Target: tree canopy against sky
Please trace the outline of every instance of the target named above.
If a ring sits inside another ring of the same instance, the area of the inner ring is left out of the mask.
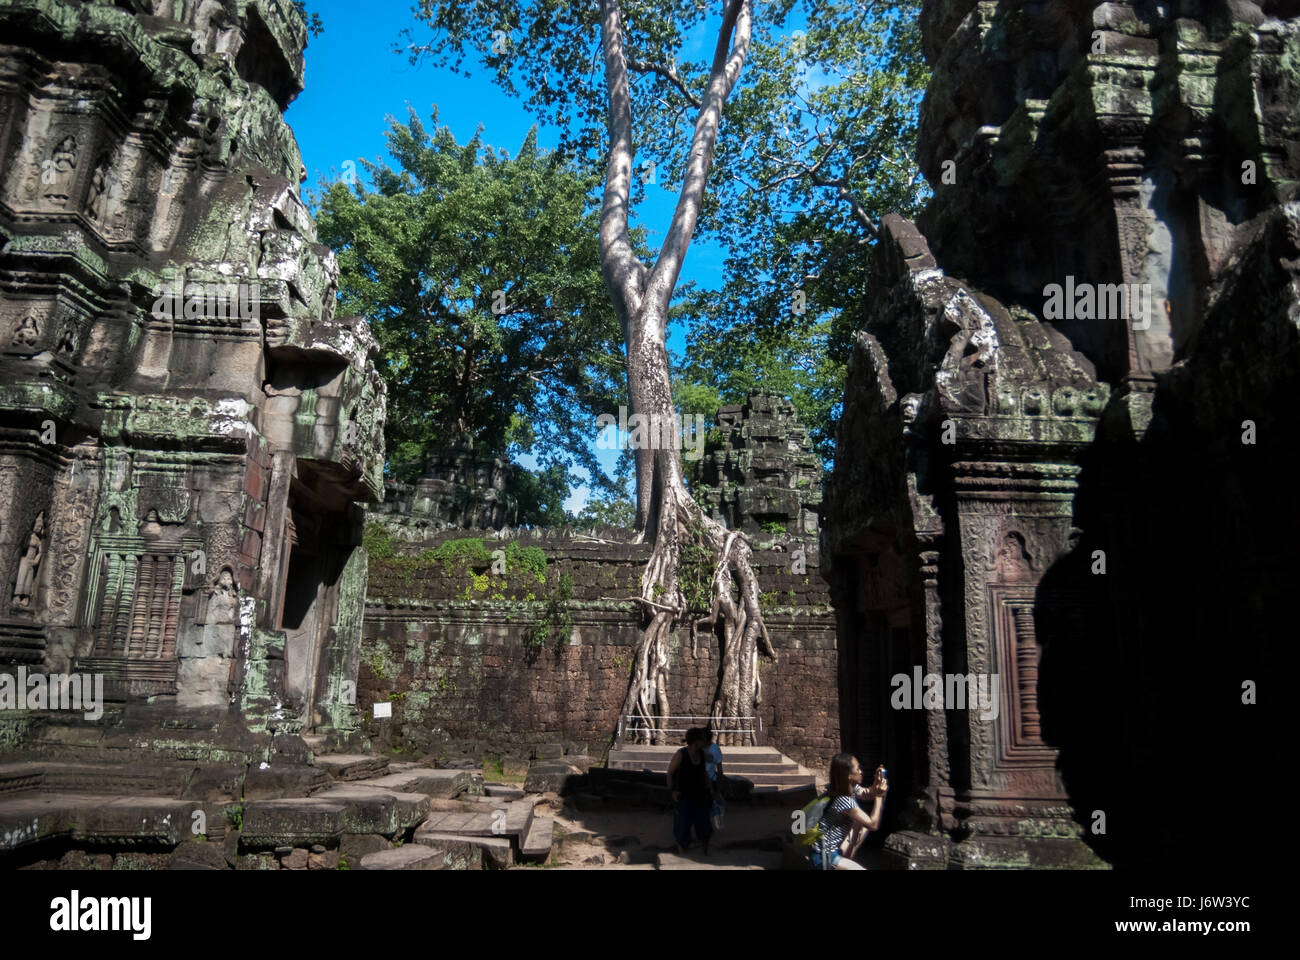
[[[729,252],[720,289],[685,291],[677,310],[686,327],[686,345],[677,369],[679,396],[692,395],[693,409],[742,400],[754,386],[784,394],[792,398],[824,462],[831,460],[849,350],[865,308],[867,268],[880,217],[890,211],[914,217],[928,193],[913,160],[918,106],[928,77],[920,51],[917,1],[894,3],[821,2],[804,29],[785,36],[770,28],[756,35],[746,67],[749,83],[741,85],[728,105],[701,228],[726,238]],[[772,4],[788,11],[799,4]]]
[[[739,402],[757,384],[791,395],[824,460],[830,460],[848,350],[864,302],[867,255],[881,214],[914,214],[927,193],[913,160],[917,110],[927,77],[919,48],[918,1],[774,0],[756,3],[748,59],[724,107],[714,163],[699,213],[697,233],[719,238],[729,251],[721,290],[680,289],[673,317],[685,327],[684,345],[674,365],[674,392],[679,407],[710,415],[720,402]],[[606,109],[599,44],[599,7],[553,0],[528,0],[497,5],[421,4],[417,17],[433,36],[407,31],[412,58],[455,70],[480,61],[504,89],[521,95],[528,109],[558,130],[560,147],[591,164],[604,162]],[[688,132],[710,70],[708,36],[715,35],[722,4],[683,0],[667,3],[623,2],[637,154],[631,200],[634,207],[649,183],[679,185],[692,147]]]
[[[340,310],[371,317],[382,349],[381,369],[388,387],[387,447],[392,475],[402,479],[419,475],[425,455],[433,448],[464,448],[489,456],[511,451],[536,454],[541,468],[515,495],[538,509],[525,510],[527,521],[553,514],[567,491],[570,463],[601,473],[586,435],[591,421],[621,396],[625,377],[619,323],[605,293],[601,276],[596,215],[589,196],[597,179],[537,147],[532,132],[514,157],[485,148],[477,135],[462,146],[445,127],[429,133],[413,112],[407,124],[392,123],[387,139],[398,169],[367,163],[374,190],[359,183],[332,183],[318,200],[320,239],[336,249],[340,266]]]
[[[791,66],[777,39],[797,0],[761,2],[768,45],[750,97],[732,99],[751,51],[755,16],[754,0],[729,0],[715,5],[694,1],[603,0],[599,7],[554,0],[527,0],[488,6],[422,0],[414,13],[432,37],[411,41],[412,57],[457,70],[468,57],[485,63],[505,89],[526,91],[528,105],[560,128],[561,149],[588,163],[604,160],[605,174],[600,223],[600,248],[605,284],[625,337],[630,411],[655,423],[670,423],[676,412],[667,351],[669,316],[686,253],[699,225],[742,230],[733,240],[769,243],[773,230],[783,223],[782,241],[763,263],[739,273],[751,287],[781,283],[780,268],[811,250],[826,270],[826,237],[810,236],[792,221],[800,211],[773,212],[783,200],[800,199],[791,184],[831,190],[869,242],[877,228],[856,183],[868,182],[877,150],[906,131],[891,117],[865,118],[874,111],[885,114],[908,75],[843,98],[813,92],[807,67]],[[667,636],[690,615],[678,578],[684,549],[702,549],[716,562],[707,617],[719,635],[722,671],[711,714],[716,719],[752,716],[762,696],[757,667],[760,650],[775,658],[762,617],[748,539],[707,517],[686,487],[677,446],[642,442],[636,448],[636,530],[654,544],[639,596],[645,616],[642,641],[624,712],[657,739],[667,705]],[[632,243],[631,212],[645,183],[662,176],[682,185],[672,220],[657,255],[647,259]],[[854,27],[854,39],[878,43],[892,34],[888,15],[864,18],[836,6],[839,29]],[[837,70],[848,57],[833,35],[806,33],[796,44],[814,44]],[[730,166],[712,172],[725,109],[742,136],[720,158]],[[790,294],[802,300],[789,327],[806,330],[808,274]],[[782,86],[799,104],[778,109]],[[682,59],[702,42],[703,60]],[[764,318],[778,332],[786,325],[783,317]],[[710,176],[733,190],[707,190]],[[863,77],[856,72],[842,82],[856,88]],[[887,56],[877,50],[872,69],[878,71]],[[860,29],[864,20],[878,25],[874,32]],[[819,118],[818,109],[841,114]],[[827,311],[814,307],[814,321]]]

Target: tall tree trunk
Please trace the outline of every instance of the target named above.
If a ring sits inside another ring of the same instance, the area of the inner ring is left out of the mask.
[[[716,559],[709,619],[720,639],[721,672],[710,715],[721,729],[725,718],[746,718],[752,722],[726,720],[726,728],[745,727],[744,733],[719,735],[722,744],[755,743],[752,720],[760,698],[756,666],[760,639],[764,653],[775,658],[759,607],[759,593],[748,539],[710,519],[685,488],[679,449],[669,442],[637,450],[637,535],[654,545],[641,583],[642,636],[623,711],[638,733],[638,741],[661,743],[665,739],[663,718],[670,714],[667,685],[669,636],[688,614],[678,580],[685,537],[702,541]],[[628,232],[628,204],[635,151],[626,53],[618,0],[603,0],[602,39],[608,85],[610,146],[600,228],[603,274],[626,337],[630,410],[643,417],[652,438],[677,437],[674,431],[663,429],[675,419],[666,343],[668,308],[697,220],[713,156],[722,109],[749,51],[752,0],[728,0],[718,37],[709,82],[699,110],[682,188],[668,235],[652,268],[634,254]]]

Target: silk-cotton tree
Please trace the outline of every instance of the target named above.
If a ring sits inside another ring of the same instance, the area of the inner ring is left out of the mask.
[[[408,45],[414,60],[427,56],[457,68],[473,48],[508,90],[519,80],[531,91],[528,103],[561,128],[561,149],[590,158],[604,153],[605,174],[599,233],[604,281],[624,334],[630,411],[652,424],[668,424],[675,416],[666,343],[670,304],[704,204],[724,107],[736,84],[749,53],[753,23],[752,0],[726,0],[719,13],[696,1],[605,0],[598,6],[551,0],[496,5],[422,2],[415,14],[435,31],[433,40]],[[776,659],[760,608],[759,590],[747,537],[712,520],[686,489],[679,448],[670,442],[636,448],[636,536],[653,544],[637,601],[643,609],[643,632],[624,709],[643,739],[662,740],[668,702],[669,637],[677,627],[711,624],[719,639],[722,668],[711,712],[720,728],[724,717],[752,717],[762,697],[757,660],[761,653]],[[689,144],[678,170],[681,186],[669,229],[659,253],[647,263],[634,246],[628,215],[648,176],[637,164],[638,133],[652,131],[661,157],[681,156],[669,141],[676,137]],[[711,571],[708,615],[694,622],[681,580],[683,551],[706,554]],[[713,54],[707,62],[679,70],[676,56],[688,39],[697,42],[702,34]],[[594,76],[596,63],[604,63],[604,84]],[[752,742],[752,730],[727,742]]]

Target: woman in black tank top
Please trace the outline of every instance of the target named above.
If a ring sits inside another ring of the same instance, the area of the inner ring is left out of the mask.
[[[670,763],[667,775],[668,785],[676,804],[674,831],[679,853],[689,848],[692,826],[702,845],[703,851],[707,856],[709,840],[713,830],[710,817],[713,801],[711,784],[708,778],[703,749],[706,735],[698,728],[692,728],[686,735],[687,746],[677,752]]]

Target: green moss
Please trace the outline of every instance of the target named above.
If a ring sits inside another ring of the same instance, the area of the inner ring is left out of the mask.
[[[547,560],[544,550],[538,547],[524,547],[514,540],[490,551],[484,540],[477,538],[462,538],[445,541],[435,549],[426,549],[417,553],[402,549],[383,524],[373,523],[366,527],[363,543],[367,549],[372,574],[377,583],[394,580],[409,591],[420,581],[447,579],[468,583],[454,587],[459,598],[468,601],[488,591],[488,577],[500,578],[491,599],[501,601],[508,599],[511,588],[519,592],[547,583]]]
[[[678,582],[689,613],[696,618],[708,613],[712,604],[712,584],[715,565],[715,559],[706,539],[703,528],[696,523],[689,527],[681,553],[678,572]]]
[[[491,566],[492,556],[481,539],[471,538],[465,538],[446,541],[435,550],[425,551],[421,554],[421,558],[441,563],[445,574],[449,575],[455,572],[463,572],[472,568],[485,568]]]
[[[547,580],[547,562],[545,553],[540,547],[521,547],[517,542],[511,541],[505,549],[507,573],[527,573],[539,584],[544,585]]]
[[[391,536],[385,528],[378,524],[368,524],[365,528],[363,534],[363,545],[372,560],[377,559],[388,559],[397,555],[393,547]]]
[[[569,633],[573,624],[568,605],[573,597],[572,577],[566,573],[561,575],[556,585],[549,593],[542,616],[524,638],[525,645],[537,649],[553,639],[558,649]]]

